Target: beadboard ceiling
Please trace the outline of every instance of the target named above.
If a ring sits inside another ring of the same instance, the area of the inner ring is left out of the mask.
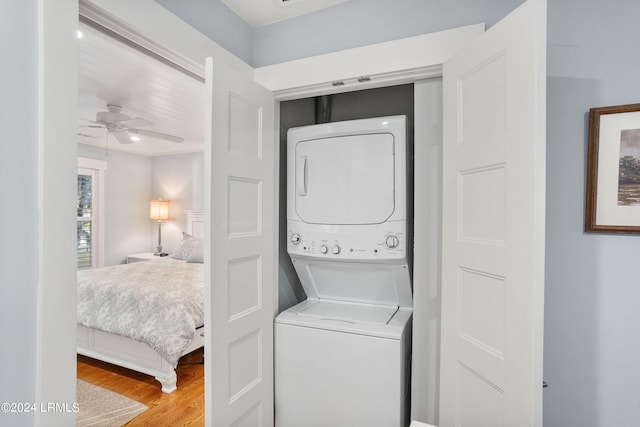
[[[147,155],[159,155],[202,150],[204,137],[203,111],[204,105],[204,82],[181,72],[82,22],[79,28],[83,35],[79,42],[78,142],[111,150],[118,150]],[[254,27],[284,20],[342,3],[349,0],[221,0],[244,20]],[[91,127],[98,112],[107,111],[107,103],[122,106],[122,113],[134,118],[144,118],[155,123],[142,129],[182,137],[185,142],[177,143],[141,135],[142,140],[131,144],[122,144],[112,135],[108,135],[106,129]]]
[[[203,116],[204,86],[202,82],[171,67],[85,24],[80,24],[83,36],[79,41],[78,142],[103,147],[113,150],[119,150],[148,155],[158,155],[202,150],[204,131]],[[107,110],[107,104],[115,104],[123,107],[121,112],[133,118],[143,118],[152,121],[153,125],[140,128],[184,138],[184,142],[178,143],[143,136],[141,141],[130,144],[121,144],[111,135],[107,138],[106,129],[88,127],[96,118],[96,113]]]
[[[342,3],[349,0],[222,0],[225,4],[246,22],[253,27],[256,27],[281,21],[305,14],[313,12]]]

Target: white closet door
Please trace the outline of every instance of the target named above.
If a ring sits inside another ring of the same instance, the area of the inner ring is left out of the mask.
[[[546,0],[529,0],[444,65],[443,232],[441,387],[440,426],[489,427],[542,426],[542,361],[545,213],[545,150]]]
[[[209,335],[205,347],[209,382],[205,386],[208,418],[206,424],[218,427],[273,426],[273,321],[275,314],[275,259],[277,239],[273,227],[276,207],[275,170],[277,166],[274,141],[274,101],[272,93],[254,82],[252,76],[211,57],[207,61],[207,118],[211,117],[205,161],[210,162],[209,174],[205,178],[207,187],[205,204],[209,212],[206,227],[210,242],[206,245],[206,283],[212,284],[206,295],[211,306],[206,319]]]

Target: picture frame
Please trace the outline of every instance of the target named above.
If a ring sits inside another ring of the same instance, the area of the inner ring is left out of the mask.
[[[640,233],[640,103],[607,107],[591,108],[589,112],[588,147],[586,193],[585,232],[624,233]]]

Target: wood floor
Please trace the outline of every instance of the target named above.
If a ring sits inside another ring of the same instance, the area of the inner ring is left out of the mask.
[[[177,390],[170,394],[166,394],[161,391],[160,384],[153,377],[79,355],[77,359],[77,377],[82,380],[105,388],[126,396],[147,405],[149,409],[126,424],[127,427],[144,426],[204,426],[204,368],[202,350],[198,350],[185,356],[180,360],[177,370]]]

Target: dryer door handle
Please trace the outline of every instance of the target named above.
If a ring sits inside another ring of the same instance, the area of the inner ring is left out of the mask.
[[[302,156],[297,158],[296,171],[296,192],[298,196],[307,196],[308,165],[307,156]]]

